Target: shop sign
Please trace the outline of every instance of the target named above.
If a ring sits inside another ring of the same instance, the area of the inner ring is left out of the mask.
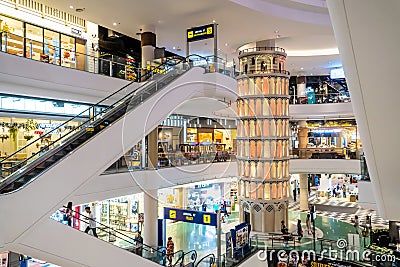
[[[82,35],[82,30],[76,28],[72,28],[71,26],[71,33],[75,35],[80,36]]]
[[[211,188],[212,186],[212,184],[198,184],[200,185],[195,185],[195,189],[196,189]]]
[[[189,210],[177,209],[164,207],[164,219],[169,219],[177,221],[182,221],[184,222],[200,224],[213,226],[217,226],[217,214],[215,213],[201,212]]]
[[[189,29],[187,29],[187,42],[191,42],[195,41],[202,40],[210,38],[214,38],[214,24],[208,24],[210,25],[206,25]]]

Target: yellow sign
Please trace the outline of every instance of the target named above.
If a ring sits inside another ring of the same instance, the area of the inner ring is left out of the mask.
[[[188,39],[193,38],[193,31],[189,31],[188,34]]]
[[[169,218],[170,217],[172,219],[176,219],[176,210],[170,210]]]
[[[203,216],[203,220],[204,224],[210,224],[211,222],[211,216],[209,215],[204,214]]]
[[[214,38],[214,24],[208,24],[210,25],[206,25],[189,29],[187,29],[187,42],[189,42],[207,39],[210,38]]]
[[[213,27],[208,27],[207,30],[207,34],[212,34],[213,32]]]

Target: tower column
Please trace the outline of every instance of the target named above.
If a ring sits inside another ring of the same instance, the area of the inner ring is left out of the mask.
[[[256,49],[241,51],[239,57],[239,65],[247,65],[248,70],[237,77],[239,97],[237,101],[239,118],[239,127],[237,137],[238,149],[237,163],[240,169],[245,169],[238,174],[240,183],[250,181],[256,184],[263,184],[263,188],[245,187],[242,195],[241,210],[244,204],[248,205],[256,199],[260,202],[256,204],[255,209],[250,209],[250,221],[254,231],[271,232],[280,231],[280,220],[287,220],[287,208],[289,195],[284,192],[284,185],[289,179],[289,162],[288,151],[289,135],[288,131],[289,123],[289,97],[288,93],[289,79],[289,73],[285,70],[286,54],[284,49],[276,48],[273,40],[269,40],[268,45],[264,42],[257,42]],[[260,211],[261,206],[266,211]],[[264,183],[268,184],[266,189]],[[256,194],[252,191],[256,189]]]

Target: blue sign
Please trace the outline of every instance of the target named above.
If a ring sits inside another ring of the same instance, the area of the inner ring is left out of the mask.
[[[217,226],[217,213],[202,212],[190,210],[187,210],[171,208],[164,207],[164,219],[169,219],[177,221],[182,221],[184,222],[200,224],[213,226]]]

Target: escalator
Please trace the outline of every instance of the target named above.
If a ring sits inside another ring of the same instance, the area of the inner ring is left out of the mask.
[[[52,227],[49,217],[56,209],[71,200],[80,189],[89,186],[96,190],[97,183],[92,183],[103,171],[135,144],[154,129],[182,103],[187,100],[199,97],[223,97],[227,95],[233,99],[237,95],[228,88],[236,88],[236,83],[233,79],[221,74],[210,74],[202,67],[192,67],[186,62],[168,62],[158,69],[160,73],[152,73],[150,79],[138,88],[128,93],[124,93],[132,88],[128,85],[77,116],[80,120],[84,117],[88,118],[77,127],[67,129],[67,122],[48,132],[0,162],[4,179],[0,185],[0,213],[3,218],[0,222],[0,251],[8,250],[51,261],[40,254],[55,249],[49,242],[56,237],[60,239],[64,235],[62,229],[49,230],[45,227]],[[11,166],[5,165],[13,162],[18,153],[31,153],[35,153],[26,160],[19,161]],[[37,152],[36,144],[44,140],[49,140],[54,132],[58,136]],[[126,186],[139,186],[132,178]],[[73,261],[73,255],[65,256],[66,261]],[[110,101],[123,94],[126,94],[118,101]],[[147,185],[153,182],[147,178]],[[102,110],[96,107],[102,105]],[[112,181],[114,185],[119,181]]]
[[[167,62],[146,74],[145,77],[151,77],[145,84],[114,103],[105,108],[99,109],[97,107],[109,102],[112,97],[127,90],[132,83],[125,86],[116,92],[92,106],[86,110],[50,131],[42,135],[22,148],[0,161],[1,166],[2,176],[8,176],[0,183],[0,194],[8,193],[20,188],[65,157],[84,143],[98,135],[105,128],[122,117],[128,112],[136,108],[148,98],[160,91],[169,84],[191,68],[189,64],[182,65],[182,62],[174,60],[171,62]],[[38,143],[42,144],[47,142],[47,144],[27,158],[16,163],[17,155],[24,151],[36,151],[35,147]],[[69,130],[65,130],[68,123],[85,115],[89,114],[89,118],[78,126]],[[53,134],[62,132],[61,136],[54,141],[50,141]],[[155,72],[159,74],[154,75]],[[12,162],[11,166],[8,165]]]
[[[73,225],[69,226],[63,223],[59,216],[62,212],[58,211],[46,220],[25,238],[24,242],[14,249],[19,252],[23,251],[25,253],[36,258],[40,258],[57,265],[74,267],[83,266],[114,266],[119,265],[126,266],[183,266],[182,263],[193,264],[197,261],[197,255],[195,251],[185,252],[181,250],[176,251],[172,254],[167,254],[166,247],[156,247],[147,245],[138,239],[136,234],[125,231],[118,231],[105,224],[96,221],[96,225],[97,239],[90,230],[87,234],[84,230],[90,218],[83,214],[77,212],[73,212]]]

